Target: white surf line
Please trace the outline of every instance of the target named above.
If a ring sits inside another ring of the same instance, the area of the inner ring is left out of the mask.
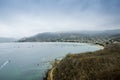
[[[9,62],[10,61],[6,61],[0,66],[0,70],[6,66]]]

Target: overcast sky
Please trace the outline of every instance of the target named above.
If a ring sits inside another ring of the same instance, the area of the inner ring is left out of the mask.
[[[47,32],[69,31],[91,30],[101,30],[116,29],[120,29],[120,0],[0,0],[0,37],[10,37],[19,38],[24,37],[31,36],[38,33]]]

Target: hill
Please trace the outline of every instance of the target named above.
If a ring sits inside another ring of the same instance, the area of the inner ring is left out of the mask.
[[[84,31],[78,32],[80,31],[74,32],[64,32],[54,33],[56,32],[52,33],[49,32],[45,33],[40,33],[34,36],[20,39],[20,40],[17,41],[20,42],[78,42],[93,43],[99,43],[103,44],[103,42],[107,42],[117,40],[112,38],[116,37],[114,38],[116,38],[120,37],[120,30],[110,30],[106,31]]]
[[[105,47],[104,50],[102,50],[94,52],[90,52],[78,54],[69,54],[57,64],[49,71],[52,71],[52,80],[120,80],[120,43],[118,44],[110,44]],[[50,75],[48,75],[48,80],[51,80]]]

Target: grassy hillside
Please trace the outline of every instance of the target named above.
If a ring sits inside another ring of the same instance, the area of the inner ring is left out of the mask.
[[[62,60],[61,60],[59,64],[57,64],[53,72],[52,71],[53,75],[53,80],[120,80],[120,44],[113,44],[106,46],[104,50],[102,50],[94,52],[89,52],[81,54],[69,54]]]

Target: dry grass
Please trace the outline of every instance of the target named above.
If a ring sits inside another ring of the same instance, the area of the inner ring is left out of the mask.
[[[92,53],[91,52],[80,54],[69,54],[62,60],[60,62],[56,67],[53,73],[53,79],[56,80],[120,80],[120,44],[113,44],[106,46],[104,50],[97,51]]]

